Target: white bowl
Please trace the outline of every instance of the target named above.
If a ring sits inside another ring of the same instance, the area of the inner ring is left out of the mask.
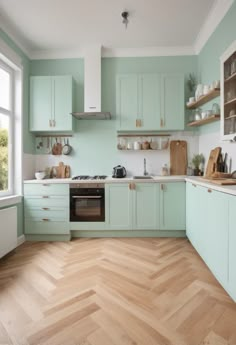
[[[37,172],[35,173],[35,177],[37,180],[41,180],[44,179],[45,175],[45,172],[43,171],[39,171],[41,172]]]

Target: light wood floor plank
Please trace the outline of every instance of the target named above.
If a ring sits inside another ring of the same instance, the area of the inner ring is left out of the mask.
[[[236,305],[216,280],[187,239],[165,238],[107,238],[98,239],[75,239],[70,242],[46,243],[25,243],[8,256],[0,260],[0,345],[236,345]]]

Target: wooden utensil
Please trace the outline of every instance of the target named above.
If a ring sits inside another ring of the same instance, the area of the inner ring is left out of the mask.
[[[225,179],[227,178],[223,179],[224,178],[220,179],[221,178],[217,179],[216,178],[214,179],[206,179],[205,177],[205,181],[208,181],[214,184],[221,185],[236,185],[236,179]]]
[[[215,149],[211,150],[207,165],[205,176],[207,177],[211,177],[213,173],[217,170],[217,162],[221,153],[221,147],[216,147]]]
[[[58,171],[57,177],[60,178],[65,178],[65,169],[66,167],[63,162],[59,162]]]
[[[186,175],[187,171],[187,143],[186,141],[178,140],[174,140],[170,142],[170,175]]]
[[[65,167],[65,178],[69,178],[70,176],[70,167],[71,166],[67,165]]]

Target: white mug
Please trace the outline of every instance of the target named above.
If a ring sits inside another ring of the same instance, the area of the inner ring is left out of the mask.
[[[135,142],[134,143],[134,149],[136,150],[140,150],[141,148],[141,143],[137,141]]]

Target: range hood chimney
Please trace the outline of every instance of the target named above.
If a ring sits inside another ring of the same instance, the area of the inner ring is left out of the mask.
[[[101,112],[101,46],[91,46],[86,49],[84,59],[84,112],[73,112],[72,115],[79,119],[110,119],[111,117],[110,112]]]

